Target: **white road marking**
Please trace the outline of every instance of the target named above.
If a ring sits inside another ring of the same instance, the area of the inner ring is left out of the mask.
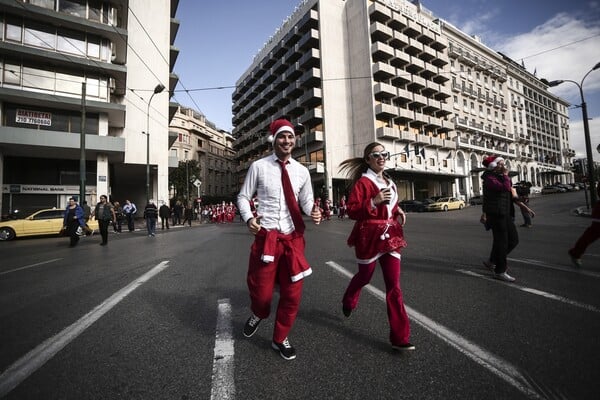
[[[527,264],[539,266],[548,269],[558,270],[559,271],[576,273],[582,275],[596,278],[600,278],[600,273],[579,268],[571,267],[565,267],[557,266],[543,262],[538,260],[530,259],[523,259],[507,258],[507,260]]]
[[[514,283],[508,283],[500,281],[491,277],[486,276],[469,270],[458,269],[456,271],[464,274],[488,280],[507,285],[508,286],[525,292],[537,295],[561,302],[584,309],[588,311],[596,312],[600,312],[600,309],[588,304],[582,303],[560,296],[550,293],[539,290],[518,285]]]
[[[511,385],[530,398],[535,399],[544,399],[528,382],[526,378],[519,372],[518,368],[507,361],[489,352],[463,337],[406,305],[405,308],[412,320],[451,346]],[[332,261],[326,262],[326,264],[348,278],[352,278],[353,274],[348,271],[338,264]],[[381,300],[385,302],[385,293],[371,285],[368,285],[363,288]]]
[[[24,380],[43,365],[96,321],[121,301],[129,294],[156,275],[168,267],[169,261],[163,261],[157,265],[152,269],[123,288],[114,294],[70,326],[41,344],[19,359],[0,375],[0,399],[16,387]]]
[[[62,260],[62,258],[55,258],[57,259],[53,259],[33,264],[21,267],[6,271],[0,272],[0,275],[2,275],[22,270],[27,269],[46,264]]]
[[[212,375],[211,399],[215,400],[228,399],[234,400],[235,396],[234,365],[234,343],[232,331],[231,312],[231,307],[229,299],[220,299],[218,302],[218,311]]]

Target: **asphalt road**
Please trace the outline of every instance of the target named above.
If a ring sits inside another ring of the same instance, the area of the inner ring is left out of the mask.
[[[586,203],[582,192],[535,197],[530,204],[537,213],[531,229],[519,228],[520,244],[510,256],[510,273],[518,279],[513,285],[495,280],[481,265],[491,246],[491,234],[479,223],[480,207],[442,213],[409,213],[405,230],[408,246],[403,253],[401,282],[411,323],[414,352],[404,355],[394,353],[389,345],[384,286],[380,271],[375,272],[371,287],[364,288],[358,309],[346,320],[341,311],[341,296],[356,267],[352,250],[344,244],[353,221],[333,219],[318,226],[307,224],[307,254],[315,272],[305,280],[301,310],[289,338],[299,354],[296,360],[286,361],[270,348],[274,317],[262,322],[255,336],[247,340],[240,332],[249,314],[245,277],[251,236],[242,224],[177,227],[149,239],[143,231],[110,235],[108,247],[99,246],[99,236],[84,238],[76,248],[68,248],[68,238],[36,238],[0,243],[0,399],[499,399],[596,399],[600,390],[600,297],[600,242],[590,246],[580,270],[572,268],[566,251],[591,221],[571,212]]]

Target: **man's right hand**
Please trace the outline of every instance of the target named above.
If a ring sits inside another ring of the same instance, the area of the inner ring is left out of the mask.
[[[255,235],[259,232],[261,228],[260,223],[260,219],[263,217],[259,215],[260,216],[250,218],[247,222],[247,225],[250,232],[254,235]]]

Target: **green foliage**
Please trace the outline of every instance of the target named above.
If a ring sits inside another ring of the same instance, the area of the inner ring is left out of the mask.
[[[188,160],[187,163],[181,160],[178,167],[170,173],[170,186],[174,186],[176,195],[175,197],[179,199],[184,199],[189,190],[190,197],[195,197],[198,189],[191,183],[196,179],[200,177],[200,168],[197,160]],[[185,186],[187,181],[187,187]]]

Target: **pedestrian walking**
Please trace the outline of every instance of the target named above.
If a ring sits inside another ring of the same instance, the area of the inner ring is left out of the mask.
[[[118,201],[114,201],[114,210],[116,219],[115,220],[113,224],[113,228],[115,233],[121,233],[122,229],[122,223],[124,218],[123,209]]]
[[[143,216],[146,222],[147,232],[149,237],[153,237],[155,236],[157,217],[158,219],[158,209],[153,200],[149,200],[148,204],[145,207]]]
[[[66,207],[64,214],[63,230],[65,230],[70,239],[70,243],[69,247],[75,247],[78,243],[82,234],[83,234],[85,225],[83,208],[77,203],[77,197],[70,197],[68,205]]]
[[[250,306],[252,314],[245,324],[243,331],[244,336],[249,337],[254,335],[261,321],[269,316],[274,288],[278,283],[279,289],[279,302],[277,308],[271,347],[275,350],[286,360],[296,359],[296,350],[291,344],[288,337],[297,315],[300,303],[304,279],[313,272],[305,257],[305,241],[304,236],[305,226],[300,210],[304,211],[316,224],[321,221],[320,210],[313,210],[313,193],[309,170],[291,157],[296,141],[294,127],[288,120],[280,119],[271,122],[269,140],[273,145],[273,153],[252,163],[249,169],[237,200],[240,213],[249,230],[255,237],[250,251],[247,281],[251,302]],[[260,205],[259,215],[254,216],[250,206],[256,192]]]
[[[520,201],[510,179],[508,169],[503,158],[498,156],[489,156],[484,159],[483,164],[486,170],[482,175],[483,183],[483,214],[480,221],[488,228],[492,230],[493,238],[492,249],[488,261],[484,261],[484,265],[494,272],[494,278],[508,282],[515,282],[515,278],[507,273],[507,255],[519,244],[518,234],[514,222],[514,203],[523,211],[529,213],[532,218],[536,214],[526,205]]]
[[[569,249],[568,253],[574,266],[579,268],[582,264],[582,258],[588,246],[598,239],[600,236],[600,200],[598,200],[591,211],[592,223],[582,234],[571,249]],[[600,184],[597,188],[597,192],[600,199]]]
[[[520,181],[516,186],[515,190],[520,202],[524,203],[525,205],[529,205],[529,200],[530,190],[531,184],[524,181]],[[521,213],[524,221],[521,227],[532,228],[532,217],[529,212],[524,209],[521,209]]]
[[[160,229],[164,230],[166,224],[166,229],[169,229],[169,219],[171,215],[170,207],[165,203],[163,201],[163,203],[159,209],[159,215],[161,219],[162,228]]]
[[[88,236],[93,235],[94,231],[90,228],[88,223],[91,217],[92,213],[91,209],[86,200],[82,200],[81,206],[84,212],[84,220],[85,224],[83,230],[84,228],[85,235]]]
[[[191,225],[193,217],[193,211],[192,206],[193,205],[189,204],[185,207],[184,212],[184,219],[182,225],[185,225],[186,222],[189,224],[187,225],[191,227]]]
[[[346,206],[349,218],[356,221],[347,241],[348,245],[354,247],[359,270],[351,280],[342,298],[342,312],[348,318],[357,307],[362,288],[371,281],[378,260],[380,264],[386,288],[386,305],[390,330],[389,339],[394,350],[403,351],[415,350],[415,346],[410,341],[410,324],[405,308],[400,283],[401,261],[401,251],[406,245],[403,232],[403,227],[406,221],[406,215],[398,205],[397,186],[384,171],[389,154],[381,143],[374,142],[366,145],[362,157],[347,159],[340,164],[341,171],[349,177],[351,184],[349,196]]]
[[[127,221],[128,227],[129,232],[133,232],[135,229],[135,215],[137,212],[137,208],[134,203],[129,200],[125,200],[125,203],[123,207],[123,212],[125,215]]]
[[[101,236],[102,239],[100,245],[105,246],[108,242],[108,229],[109,225],[115,221],[116,217],[113,205],[109,203],[106,195],[100,195],[100,201],[96,204],[94,212],[95,217],[98,222]]]

